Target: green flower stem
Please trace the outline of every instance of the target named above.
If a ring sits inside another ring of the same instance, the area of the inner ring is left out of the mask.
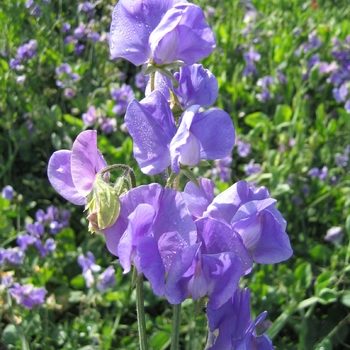
[[[173,322],[172,329],[171,346],[171,350],[178,350],[179,348],[179,339],[181,312],[181,304],[176,304],[178,305],[173,305]]]
[[[151,73],[150,82],[150,86],[151,92],[153,92],[155,88],[155,72],[153,72]]]
[[[133,169],[128,166],[124,164],[115,164],[113,165],[107,166],[107,167],[101,170],[98,174],[101,176],[107,172],[112,171],[110,170],[120,169],[124,170],[124,172],[123,176],[129,176],[131,181],[131,185],[133,189],[134,188],[136,187],[136,178]]]
[[[142,274],[136,277],[137,273],[137,271],[135,267],[134,270],[133,275],[134,273],[133,279],[136,278],[136,301],[137,317],[139,337],[139,346],[140,350],[147,350],[148,346],[147,347],[146,326],[145,318],[144,303],[143,280],[143,276]]]

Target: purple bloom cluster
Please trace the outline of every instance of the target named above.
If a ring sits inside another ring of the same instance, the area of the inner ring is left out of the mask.
[[[32,0],[28,0],[25,5],[30,11],[30,14],[36,16],[36,17],[40,17],[42,14],[42,10],[41,6]],[[42,4],[44,5],[48,5],[50,2],[50,0],[42,0]]]
[[[321,168],[323,169],[316,168],[316,167],[309,170],[307,174],[312,178],[318,178],[324,182],[326,179],[328,172],[328,168],[329,167],[325,166]]]
[[[41,305],[45,302],[46,290],[44,287],[38,288],[35,287],[31,284],[27,284],[22,286],[18,283],[14,283],[12,287],[8,289],[11,296],[15,299],[18,304],[21,304],[27,308],[27,309],[32,310],[34,306]]]
[[[62,28],[63,33],[67,34],[64,39],[64,44],[67,45],[73,42],[74,46],[74,52],[76,55],[80,55],[84,52],[86,45],[87,41],[95,43],[100,41],[100,34],[94,29],[95,25],[95,20],[91,20],[86,24],[81,22],[76,28],[72,30],[70,23],[63,23]],[[83,4],[78,5],[78,11],[86,14],[87,18],[93,17],[95,10],[94,5],[87,1]]]
[[[112,88],[110,92],[113,100],[117,103],[115,105],[113,108],[113,113],[118,114],[116,115],[121,115],[125,114],[127,106],[134,97],[134,93],[131,86],[126,84],[123,84],[120,88],[116,89]]]
[[[144,99],[122,103],[130,98],[131,92],[125,84],[119,91],[113,91],[112,96],[125,110],[125,125],[133,140],[133,153],[143,173],[150,175],[164,173],[167,177],[166,187],[156,183],[134,187],[116,195],[115,188],[102,179],[112,167],[108,167],[97,147],[97,133],[91,130],[83,131],[74,142],[71,151],[63,150],[53,153],[48,165],[48,177],[54,188],[66,199],[77,205],[85,205],[90,210],[88,218],[93,228],[104,235],[108,250],[117,257],[126,274],[134,264],[138,273],[146,277],[156,295],[165,296],[170,303],[178,304],[190,297],[196,300],[209,296],[208,315],[212,337],[210,343],[213,349],[250,349],[254,346],[259,349],[273,349],[269,337],[256,335],[255,328],[267,315],[263,314],[252,322],[249,307],[249,291],[240,291],[238,285],[241,277],[250,273],[253,263],[272,264],[287,260],[293,254],[286,230],[286,223],[266,188],[253,188],[241,180],[214,198],[214,183],[208,179],[196,179],[192,168],[201,164],[201,160],[214,160],[219,174],[227,181],[232,159],[230,155],[235,144],[235,130],[230,116],[223,110],[209,107],[217,100],[218,84],[215,75],[196,62],[210,54],[215,46],[215,39],[200,8],[183,0],[138,0],[134,1],[120,0],[114,10],[111,28],[110,49],[112,59],[124,58],[136,65],[148,64],[144,74],[151,74]],[[92,253],[88,252],[86,257],[80,255],[79,260],[87,286],[95,284],[94,273],[101,271]],[[114,270],[110,267],[98,279],[98,289],[114,283]],[[183,173],[191,179],[182,192],[178,188],[178,179]],[[251,64],[261,57],[251,50],[245,57]],[[268,86],[272,78],[267,76],[261,80],[261,86]],[[249,172],[257,172],[257,166],[252,159]]]
[[[259,164],[254,162],[254,159],[251,159],[249,163],[245,165],[244,166],[244,170],[247,176],[260,173],[262,169],[262,166]]]
[[[240,157],[244,158],[248,156],[251,152],[251,145],[249,143],[241,141],[239,138],[237,141],[237,152]]]
[[[32,39],[27,43],[23,45],[18,47],[17,50],[16,58],[10,60],[9,64],[11,69],[15,70],[20,71],[24,69],[24,64],[30,60],[34,57],[38,55],[36,50],[38,45],[36,40]]]
[[[57,76],[56,85],[61,88],[64,89],[64,93],[67,98],[71,98],[75,96],[76,92],[76,83],[80,78],[79,74],[73,73],[71,66],[67,63],[63,63],[62,65],[56,67],[55,71]]]
[[[25,253],[18,247],[11,248],[5,249],[1,247],[0,248],[0,264],[2,265],[6,263],[7,262],[10,264],[18,265],[22,265],[23,264],[23,260],[25,257]]]
[[[103,272],[99,275],[95,274],[101,271],[101,266],[96,264],[96,260],[92,252],[87,251],[86,257],[81,253],[78,258],[78,263],[81,267],[83,276],[87,287],[90,288],[96,283],[97,289],[104,292],[107,288],[115,286],[116,282],[115,270],[111,265]]]
[[[232,162],[232,158],[230,155],[222,159],[216,160],[214,160],[215,169],[212,169],[212,174],[214,178],[219,177],[222,182],[229,182],[231,178],[232,169],[231,168]]]
[[[303,42],[295,52],[296,55],[300,55],[302,53],[306,54],[311,51],[318,49],[321,45],[322,43],[321,39],[317,34],[316,30],[313,30],[308,36],[308,41],[304,43]]]
[[[41,257],[45,257],[47,253],[51,253],[55,251],[56,247],[56,243],[52,237],[46,238],[44,243],[43,241],[45,232],[45,228],[47,228],[51,235],[55,235],[61,231],[64,227],[68,227],[69,223],[70,214],[68,210],[62,210],[61,212],[53,206],[49,206],[46,212],[41,209],[36,212],[35,216],[36,220],[34,223],[30,223],[26,224],[26,229],[28,233],[19,235],[17,239],[17,243],[21,250],[25,252],[29,245],[35,245],[39,252]]]
[[[349,157],[350,149],[350,145],[349,145],[344,149],[343,153],[336,153],[335,156],[335,161],[338,167],[342,167],[346,168],[349,163]]]
[[[109,118],[101,115],[100,111],[96,110],[95,106],[90,106],[86,112],[82,114],[82,119],[84,123],[84,125],[88,127],[91,126],[95,125],[100,127],[100,130],[106,134],[116,131],[116,127],[117,123],[115,118]]]

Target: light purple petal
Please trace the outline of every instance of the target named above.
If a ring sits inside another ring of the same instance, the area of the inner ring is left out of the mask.
[[[214,36],[212,31],[205,21],[205,17],[201,8],[193,4],[180,4],[175,6],[167,12],[159,24],[150,35],[149,41],[154,60],[158,63],[170,63],[176,60],[181,60],[190,65],[209,55],[214,49],[216,44]]]
[[[144,273],[145,276],[149,281],[155,294],[159,296],[164,295],[165,289],[165,268],[161,257],[158,248],[157,240],[152,237],[143,237],[140,241],[137,247],[137,255],[138,255],[140,271]]]
[[[200,178],[198,181],[200,185],[200,189],[192,182],[188,182],[182,194],[186,204],[191,214],[196,218],[200,218],[206,210],[209,205],[212,201],[214,197],[214,184],[212,180],[204,178]]]
[[[142,171],[147,174],[151,175],[159,173],[166,169],[170,164],[170,158],[169,145],[172,138],[176,131],[174,122],[170,108],[167,101],[159,91],[156,90],[146,98],[140,102],[135,99],[131,101],[126,111],[125,120],[126,126],[134,141],[133,148],[135,157]]]
[[[110,31],[111,35],[110,40],[110,50],[112,58],[122,57],[128,60],[137,66],[147,62],[151,55],[148,40],[151,33],[160,22],[165,13],[176,3],[185,2],[180,0],[138,0],[134,1],[124,0],[120,0],[114,9]]]
[[[231,118],[225,111],[215,108],[195,115],[191,128],[191,132],[196,136],[201,145],[201,158],[209,160],[224,158],[231,153],[235,143],[235,132]]]
[[[53,187],[62,197],[76,205],[83,205],[87,202],[85,196],[80,193],[75,186],[72,179],[71,168],[71,151],[65,150],[55,151],[51,157],[48,164],[48,177],[50,182]]]
[[[73,183],[81,195],[86,196],[91,192],[96,174],[103,169],[107,167],[107,165],[103,157],[97,148],[97,132],[94,130],[87,130],[80,133],[73,144],[71,155],[71,167]]]

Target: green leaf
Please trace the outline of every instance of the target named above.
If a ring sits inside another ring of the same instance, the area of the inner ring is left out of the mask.
[[[256,112],[246,116],[244,119],[245,124],[249,126],[254,127],[258,125],[259,123],[264,124],[268,124],[269,122],[269,117],[265,114],[261,112]]]
[[[336,291],[332,289],[326,288],[325,288],[319,292],[319,302],[324,305],[325,305],[336,302],[337,300],[338,295]]]
[[[316,296],[320,296],[321,291],[328,287],[332,284],[332,282],[334,279],[333,275],[333,271],[329,271],[322,273],[316,278],[315,285],[315,294]]]
[[[277,125],[290,121],[291,118],[293,113],[291,107],[287,105],[277,105],[276,108],[274,118],[275,125]]]
[[[85,286],[85,281],[83,276],[82,275],[78,275],[78,276],[73,277],[70,282],[70,284],[73,288],[78,289],[83,289]]]
[[[181,173],[182,173],[191,181],[199,188],[200,188],[200,185],[196,177],[190,169],[186,168],[181,168]]]
[[[348,307],[350,307],[350,291],[346,291],[342,294],[341,299],[342,304]]]
[[[20,337],[18,332],[13,324],[8,324],[4,329],[2,333],[2,338],[6,344],[16,344],[17,341],[20,340]]]
[[[69,114],[64,114],[63,117],[64,121],[65,121],[69,124],[73,126],[80,127],[78,128],[83,128],[84,124],[82,120],[73,116]]]
[[[299,303],[298,308],[298,310],[303,310],[301,309],[307,308],[312,305],[318,302],[318,298],[314,296],[312,297],[311,297],[307,299],[306,299]]]
[[[298,266],[294,272],[294,276],[297,281],[299,289],[305,290],[306,289],[311,285],[312,279],[312,275],[311,264],[307,262],[304,262]]]

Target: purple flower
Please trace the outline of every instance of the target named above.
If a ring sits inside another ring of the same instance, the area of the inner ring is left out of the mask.
[[[214,103],[218,95],[218,85],[216,77],[208,70],[203,68],[203,65],[195,64],[191,66],[184,66],[180,68],[180,72],[175,73],[175,78],[179,83],[178,88],[173,91],[178,95],[181,105],[186,109],[193,105],[200,105],[204,107],[209,107]]]
[[[234,294],[225,304],[218,308],[213,307],[211,300],[207,306],[207,312],[209,328],[210,332],[206,349],[215,350],[252,350],[274,350],[273,346],[269,337],[265,335],[256,336],[255,328],[262,323],[266,317],[267,313],[263,311],[253,322],[251,318],[250,307],[250,292],[248,288],[244,290],[237,290]]]
[[[347,85],[346,83],[342,83],[339,88],[334,88],[333,91],[333,95],[335,99],[338,103],[343,102],[344,102],[348,94],[348,90]]]
[[[237,145],[237,152],[239,156],[243,158],[246,157],[250,154],[251,150],[251,145],[248,143],[244,142],[240,140],[238,140]]]
[[[67,89],[64,89],[64,96],[68,99],[69,99],[73,98],[76,94],[76,93],[73,89],[69,88],[65,88]]]
[[[141,91],[145,91],[145,89],[147,85],[148,79],[149,81],[148,77],[145,76],[143,71],[139,71],[135,76],[135,83],[136,87],[140,89]]]
[[[1,279],[1,284],[5,286],[6,287],[11,287],[13,283],[13,279],[11,275],[3,275]]]
[[[31,284],[23,285],[22,287],[19,283],[14,283],[13,287],[9,288],[9,292],[14,299],[15,299],[18,304],[21,304],[30,310],[36,305],[40,305],[44,303],[45,300],[46,290],[44,287],[36,288]]]
[[[263,88],[262,92],[257,94],[256,93],[256,97],[259,101],[263,103],[271,99],[270,91],[268,90],[269,89]]]
[[[266,88],[268,86],[273,84],[274,82],[274,77],[270,76],[266,76],[261,78],[257,80],[257,86],[262,86],[260,87]]]
[[[85,37],[86,33],[86,28],[84,24],[80,24],[74,31],[73,34],[74,32],[74,37],[78,39],[83,39]]]
[[[252,267],[252,259],[239,234],[232,229],[229,225],[221,221],[208,217],[196,220],[197,232],[198,237],[197,240],[199,246],[193,245],[192,250],[196,251],[196,255],[190,267],[183,263],[188,257],[185,251],[180,253],[180,258],[176,259],[170,268],[168,277],[166,283],[166,295],[169,302],[175,304],[180,302],[191,295],[194,300],[198,300],[206,295],[210,297],[210,301],[214,308],[220,307],[227,301],[237,288],[240,277],[249,273]]]
[[[118,2],[114,10],[111,27],[110,50],[112,59],[120,57],[125,58],[137,66],[148,62],[151,58],[158,63],[170,63],[176,60],[181,60],[190,65],[203,58],[209,55],[215,47],[215,39],[211,30],[205,21],[204,13],[198,6],[179,0],[171,0],[165,1],[161,0],[151,1],[150,0],[142,1],[138,0],[132,3],[124,0]]]
[[[262,166],[260,164],[256,163],[254,163],[254,159],[252,159],[249,163],[244,165],[244,170],[247,176],[249,176],[253,174],[257,174],[261,172],[262,170]]]
[[[61,65],[56,67],[55,69],[56,75],[61,75],[63,73],[68,74],[68,75],[72,73],[72,70],[69,64],[68,63],[64,63]]]
[[[276,200],[271,198],[266,188],[262,187],[255,189],[250,188],[246,181],[240,181],[217,196],[208,207],[203,216],[208,216],[225,222],[230,225],[235,232],[239,233],[243,240],[244,244],[251,253],[254,261],[263,264],[270,264],[279,262],[288,259],[293,253],[290,245],[289,238],[285,231],[286,227],[286,223],[281,214],[274,206]]]
[[[24,235],[20,235],[18,236],[16,241],[18,246],[19,246],[22,251],[25,251],[29,245],[31,245],[35,243],[38,239],[37,237],[31,235],[25,234]]]
[[[62,28],[62,32],[67,33],[69,33],[71,29],[71,25],[68,23],[63,23]]]
[[[167,101],[160,91],[155,90],[150,95],[140,102],[134,99],[129,104],[125,117],[125,122],[128,130],[134,141],[134,155],[143,172],[150,175],[160,173],[170,165],[176,173],[180,173],[180,164],[191,166],[197,165],[201,159],[211,160],[224,158],[231,153],[235,139],[235,133],[231,118],[226,112],[218,109],[212,109],[198,113],[200,106],[196,105],[191,107],[183,113],[179,123],[179,127],[176,131],[174,118]],[[214,139],[212,130],[216,130]]]
[[[118,89],[111,89],[111,93],[112,99],[116,101],[117,105],[113,107],[113,112],[116,114],[120,115],[124,114],[129,103],[134,97],[134,93],[131,86],[126,84],[124,84]]]
[[[83,113],[82,118],[83,121],[86,126],[90,126],[96,123],[97,118],[96,113],[96,108],[93,106],[91,106],[87,109],[89,110],[85,113]]]
[[[77,43],[74,48],[74,52],[76,55],[80,55],[84,50],[85,49],[85,45],[83,44],[81,44]]]
[[[4,249],[0,247],[0,264],[4,264],[7,260],[10,264],[21,265],[23,264],[23,260],[25,256],[25,254],[22,250],[17,247],[6,249]]]
[[[185,271],[190,267],[195,253],[198,248],[195,244],[196,240],[196,228],[183,199],[179,192],[168,188],[163,188],[158,184],[149,184],[132,189],[120,197],[120,214],[115,224],[104,231],[107,247],[111,253],[119,257],[120,263],[126,273],[130,271],[131,264],[134,263],[139,273],[143,273],[149,281],[156,296],[165,294],[165,273],[170,274],[169,270],[174,260],[183,258],[183,264]]]
[[[343,239],[344,235],[342,231],[341,227],[331,227],[331,228],[327,230],[327,233],[324,239],[326,241],[328,241],[334,244],[340,244]]]
[[[26,230],[33,236],[38,238],[42,236],[44,233],[44,228],[43,224],[39,222],[35,222],[34,224],[30,223],[26,224]]]
[[[99,275],[97,285],[97,289],[101,291],[105,291],[106,289],[110,287],[114,287],[116,283],[116,279],[115,272],[114,268],[111,266],[109,266],[103,273]]]
[[[230,180],[232,171],[231,166],[232,162],[232,158],[230,155],[222,159],[214,161],[215,167],[212,171],[212,175],[215,175],[213,176],[219,175],[221,181],[223,182],[227,182]]]
[[[77,205],[82,205],[86,204],[86,198],[92,189],[96,174],[107,166],[106,162],[97,147],[97,132],[94,130],[86,130],[79,134],[73,144],[72,151],[64,150],[56,151],[51,157],[48,164],[48,178],[55,190],[67,200]]]
[[[86,257],[82,254],[79,255],[78,259],[78,263],[81,267],[82,268],[82,272],[84,273],[88,270],[90,270],[94,272],[98,272],[101,270],[101,266],[96,264],[96,261],[94,256],[92,252],[88,251],[86,255]]]
[[[112,118],[101,118],[100,123],[101,123],[100,128],[103,133],[108,134],[116,131],[116,119]]]
[[[13,186],[8,185],[6,186],[2,189],[2,197],[7,200],[11,201],[13,197],[14,193],[14,191],[12,187]]]
[[[350,99],[348,99],[345,103],[344,108],[346,111],[346,112],[350,114]]]

